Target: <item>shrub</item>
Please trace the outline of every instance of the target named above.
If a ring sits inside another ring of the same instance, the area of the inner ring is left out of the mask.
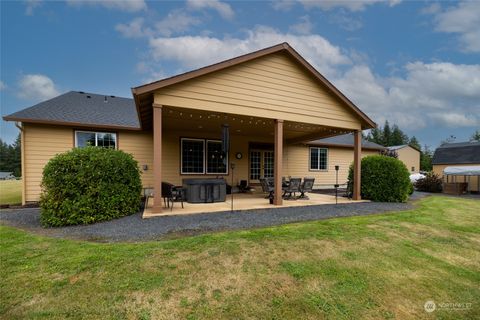
[[[419,191],[437,193],[442,191],[442,179],[437,175],[433,172],[428,172],[424,178],[418,179],[415,183],[415,188]]]
[[[361,194],[362,198],[380,202],[403,202],[407,200],[411,186],[408,170],[401,161],[392,157],[377,155],[371,155],[363,158],[361,162]],[[350,186],[353,186],[353,165],[351,165],[348,178]]]
[[[68,152],[57,155],[48,162],[43,171],[42,192],[40,201],[41,213],[41,221],[44,226],[58,226],[82,224],[87,224],[109,220],[138,212],[140,205],[142,187],[138,165],[131,155],[118,150],[95,147],[87,147],[83,148],[76,148]]]

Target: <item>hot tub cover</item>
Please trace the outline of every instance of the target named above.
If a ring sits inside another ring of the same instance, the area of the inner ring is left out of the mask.
[[[480,166],[449,166],[451,167],[446,167],[442,172],[446,175],[454,175],[475,176],[480,176]]]

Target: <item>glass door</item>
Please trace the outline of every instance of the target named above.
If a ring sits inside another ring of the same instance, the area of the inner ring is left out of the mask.
[[[250,160],[249,177],[250,183],[259,183],[259,178],[269,178],[273,177],[274,171],[274,152],[270,150],[250,150]]]

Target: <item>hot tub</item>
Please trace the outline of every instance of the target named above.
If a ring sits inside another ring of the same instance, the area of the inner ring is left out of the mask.
[[[224,202],[226,198],[226,181],[223,179],[210,179],[198,178],[196,179],[183,179],[183,187],[186,191],[186,201],[189,203],[203,203],[220,202]]]

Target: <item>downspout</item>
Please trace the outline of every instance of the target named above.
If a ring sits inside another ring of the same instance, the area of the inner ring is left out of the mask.
[[[15,126],[20,130],[21,136],[21,168],[22,188],[22,205],[26,205],[26,185],[25,164],[25,144],[24,129],[23,125],[19,124],[19,122],[15,122]]]

